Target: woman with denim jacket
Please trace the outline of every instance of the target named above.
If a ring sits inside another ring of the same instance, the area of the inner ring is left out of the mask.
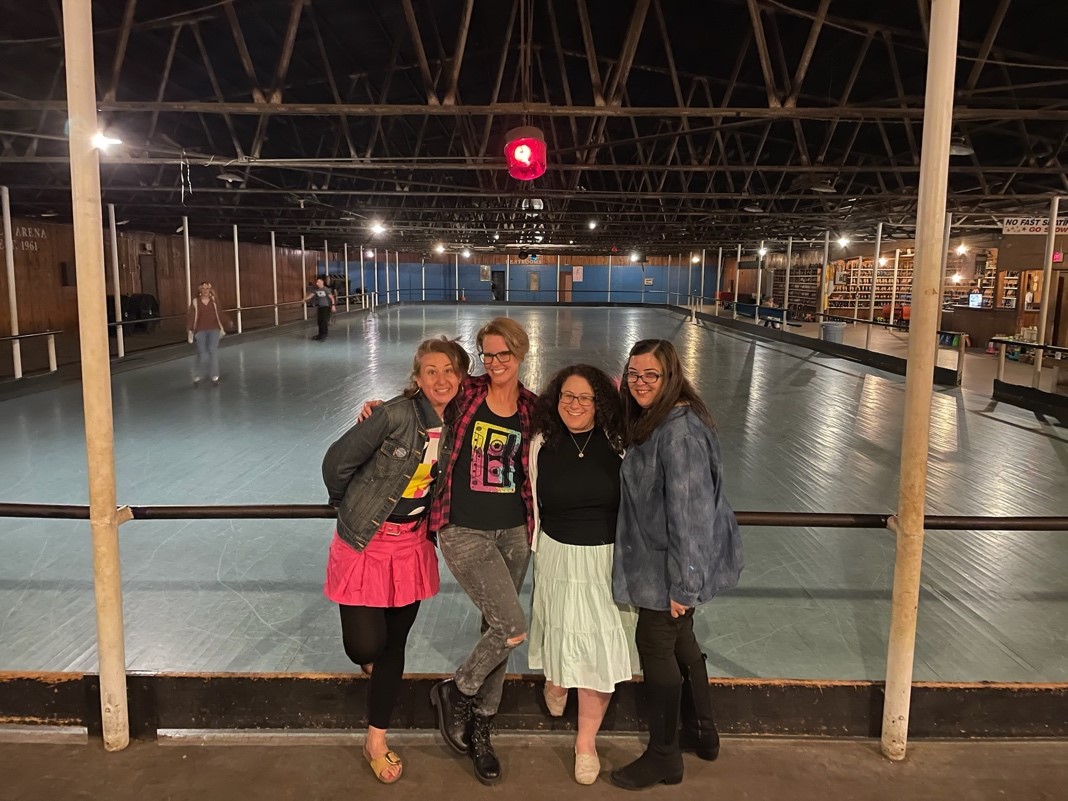
[[[736,586],[743,564],[741,541],[735,516],[724,495],[720,452],[711,413],[684,375],[675,347],[667,340],[650,339],[636,342],[629,354],[620,391],[631,442],[621,469],[621,498],[613,572],[614,600],[639,607],[636,642],[644,676],[645,710],[650,738],[644,755],[610,775],[614,784],[629,789],[680,783],[683,777],[682,749],[693,750],[703,759],[714,760],[719,752],[704,655],[693,633],[693,608],[712,599],[717,592]]]
[[[439,586],[437,556],[428,531],[428,517],[437,470],[443,420],[469,368],[469,359],[462,347],[444,338],[424,340],[415,353],[410,386],[399,396],[379,406],[367,419],[357,423],[328,449],[322,468],[331,503],[338,508],[337,528],[330,549],[324,593],[332,601],[339,604],[345,653],[370,676],[368,691],[368,732],[362,752],[379,780],[389,784],[400,778],[404,764],[385,742],[403,671],[406,641],[421,601],[437,593]]]

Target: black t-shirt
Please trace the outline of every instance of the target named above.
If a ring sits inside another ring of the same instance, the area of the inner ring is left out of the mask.
[[[568,435],[552,449],[544,447],[538,452],[538,499],[542,531],[556,541],[570,545],[587,546],[615,543],[617,515],[620,501],[620,476],[621,456],[612,448],[602,428],[595,428],[591,432],[573,435],[577,446]],[[584,457],[578,457],[581,446]]]
[[[450,523],[479,530],[498,530],[526,524],[526,510],[520,490],[525,479],[522,467],[520,417],[519,412],[507,418],[495,415],[484,400],[475,413],[463,442],[459,443],[453,475],[450,509]]]

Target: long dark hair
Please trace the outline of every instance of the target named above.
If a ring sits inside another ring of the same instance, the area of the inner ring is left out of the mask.
[[[681,404],[687,405],[710,429],[715,430],[715,423],[710,411],[684,374],[676,349],[670,341],[661,339],[645,339],[637,342],[631,349],[623,368],[623,377],[619,391],[629,438],[634,443],[643,443],[666,418],[674,407]],[[651,406],[644,410],[632,396],[626,376],[632,357],[651,353],[661,365],[660,390]]]
[[[560,444],[567,435],[567,429],[559,414],[558,407],[562,387],[569,377],[578,376],[586,380],[593,390],[595,414],[594,425],[606,431],[609,441],[615,449],[620,450],[625,446],[625,426],[619,398],[613,380],[599,368],[586,364],[574,364],[559,370],[553,377],[540,395],[533,421],[534,430],[545,437],[545,447],[552,448]]]

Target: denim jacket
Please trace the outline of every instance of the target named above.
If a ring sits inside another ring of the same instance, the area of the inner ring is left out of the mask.
[[[717,593],[736,585],[743,566],[742,544],[735,516],[722,491],[722,468],[717,436],[687,406],[676,407],[645,442],[629,447],[621,467],[621,498],[613,570],[613,593],[616,601],[654,610],[669,611],[671,599],[689,608],[708,601]]]
[[[363,550],[394,508],[422,460],[428,437],[427,428],[442,424],[423,396],[408,398],[400,396],[376,407],[370,417],[354,426],[329,447],[323,462],[322,470],[331,505],[338,508],[337,533],[341,539],[359,551]],[[439,451],[439,461],[448,456]]]

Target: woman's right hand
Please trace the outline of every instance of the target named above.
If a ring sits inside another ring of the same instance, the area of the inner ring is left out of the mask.
[[[364,403],[356,422],[362,422],[370,417],[375,408],[382,405],[383,401],[379,399],[374,400],[369,400]]]

